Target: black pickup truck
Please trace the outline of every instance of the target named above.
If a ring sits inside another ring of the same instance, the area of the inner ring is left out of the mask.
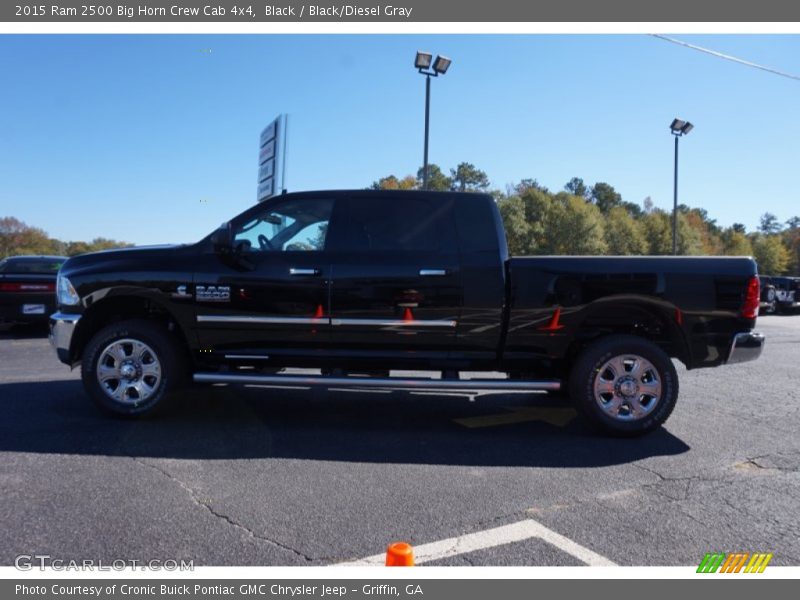
[[[335,385],[463,390],[499,389],[567,391],[578,411],[603,431],[634,436],[656,428],[668,418],[678,398],[678,382],[673,357],[691,369],[757,359],[765,338],[753,330],[759,305],[759,283],[754,260],[744,257],[509,257],[500,215],[492,196],[464,193],[357,191],[287,193],[252,207],[195,244],[98,252],[70,258],[60,270],[57,286],[60,311],[51,316],[51,340],[62,363],[81,366],[85,390],[102,407],[126,416],[143,415],[161,407],[183,383]],[[397,370],[430,370],[431,377],[401,377]],[[313,375],[290,375],[285,368],[317,369]],[[466,372],[494,372],[491,377],[465,378]]]

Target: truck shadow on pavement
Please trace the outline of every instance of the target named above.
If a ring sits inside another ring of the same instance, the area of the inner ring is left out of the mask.
[[[379,463],[586,468],[623,464],[648,457],[682,454],[690,447],[663,428],[639,439],[611,439],[593,434],[569,409],[565,399],[537,394],[490,394],[469,402],[465,396],[415,394],[403,391],[383,392],[355,392],[314,389],[196,388],[188,391],[166,414],[143,420],[125,420],[104,414],[89,401],[78,380],[0,383],[0,402],[4,415],[0,428],[0,452],[148,457],[187,459],[295,459]]]

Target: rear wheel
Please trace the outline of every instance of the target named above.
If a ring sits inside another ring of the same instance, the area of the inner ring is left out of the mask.
[[[774,287],[770,285],[764,288],[761,296],[762,300],[766,305],[759,311],[762,313],[767,314],[771,314],[776,312],[776,292]]]
[[[586,348],[579,356],[570,373],[569,386],[570,397],[577,410],[595,427],[606,433],[621,436],[638,436],[654,430],[666,421],[676,404],[678,393],[678,380],[676,370],[669,356],[652,342],[635,336],[620,335],[606,337]]]
[[[131,417],[148,415],[162,409],[185,381],[187,371],[183,351],[173,336],[157,323],[139,319],[124,321],[107,326],[95,334],[87,346],[81,366],[82,381],[88,394],[102,408],[118,415]]]

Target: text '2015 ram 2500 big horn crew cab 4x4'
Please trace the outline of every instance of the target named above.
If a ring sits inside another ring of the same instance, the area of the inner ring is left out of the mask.
[[[278,385],[336,385],[463,390],[503,389],[567,391],[579,412],[604,431],[630,436],[653,430],[666,420],[675,405],[679,388],[673,357],[691,369],[756,359],[765,339],[753,330],[759,305],[759,283],[754,260],[743,257],[509,257],[499,211],[491,195],[461,193],[358,191],[286,193],[250,208],[201,241],[192,245],[107,251],[70,258],[61,269],[57,285],[60,311],[51,317],[51,338],[61,361],[73,367],[80,362],[85,390],[102,407],[123,415],[142,415],[158,409],[183,382]],[[434,370],[431,377],[390,377],[391,370]],[[460,372],[505,372],[507,378],[462,379]],[[319,369],[317,376],[280,374],[290,367]]]

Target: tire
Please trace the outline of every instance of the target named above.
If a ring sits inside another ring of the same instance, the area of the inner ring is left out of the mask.
[[[120,321],[101,329],[92,337],[85,350],[81,366],[81,374],[84,388],[93,401],[104,410],[123,417],[140,417],[154,414],[164,409],[176,392],[186,383],[188,371],[185,351],[173,336],[157,323],[142,319]],[[101,382],[101,370],[105,376]]]
[[[577,411],[596,429],[606,434],[624,437],[633,437],[645,434],[661,426],[671,414],[677,401],[679,387],[677,373],[669,356],[652,342],[636,336],[626,335],[616,335],[603,338],[588,347],[579,355],[572,368],[569,379],[569,390],[570,398]],[[635,363],[640,366],[634,370]]]
[[[775,302],[770,303],[770,304],[759,307],[758,314],[760,316],[776,313],[777,308]]]

